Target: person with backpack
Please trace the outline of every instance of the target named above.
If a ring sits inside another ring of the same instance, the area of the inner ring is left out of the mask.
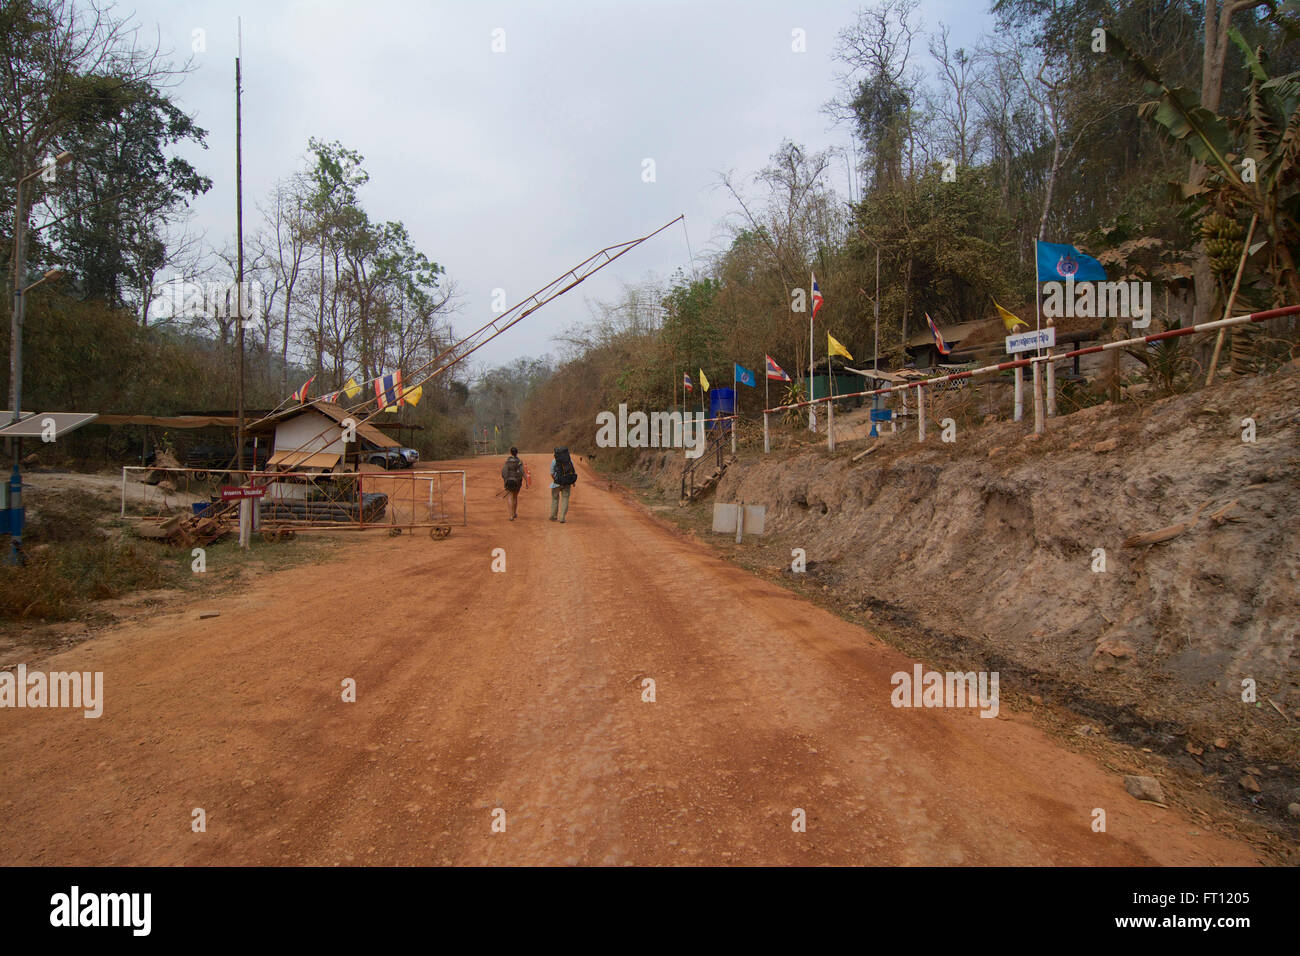
[[[551,500],[550,521],[556,521],[558,508],[558,522],[565,523],[572,486],[576,483],[577,474],[567,448],[557,447],[554,451],[554,459],[551,466],[551,475],[553,480],[551,486]]]
[[[525,477],[525,468],[518,456],[518,451],[517,447],[511,447],[509,456],[501,468],[509,511],[509,521],[515,521],[517,516],[518,496]]]

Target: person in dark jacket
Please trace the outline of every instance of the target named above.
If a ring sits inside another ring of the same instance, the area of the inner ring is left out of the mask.
[[[569,502],[571,489],[577,478],[576,471],[567,448],[555,448],[551,471],[552,480],[551,489],[551,507],[549,520],[556,521],[558,508],[558,522],[565,523]]]
[[[514,521],[517,517],[518,495],[523,483],[525,475],[525,468],[518,456],[518,451],[517,447],[511,447],[509,456],[505,461],[502,468],[502,476],[506,493],[510,521]]]

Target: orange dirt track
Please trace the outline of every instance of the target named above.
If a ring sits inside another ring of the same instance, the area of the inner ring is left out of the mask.
[[[1114,774],[1066,749],[1003,708],[998,719],[980,719],[975,710],[894,709],[889,677],[914,663],[865,632],[663,528],[580,466],[568,524],[549,523],[547,480],[521,494],[519,521],[508,523],[496,458],[470,461],[470,525],[443,541],[373,532],[339,534],[336,559],[271,574],[245,591],[114,629],[30,668],[103,672],[106,702],[98,721],[69,710],[0,709],[0,861],[6,864],[1241,864],[1258,860],[1248,845],[1209,833],[1174,810],[1137,803]],[[1106,810],[1108,833],[1091,832],[1093,808]],[[506,549],[507,572],[490,571],[494,548]],[[793,809],[806,810],[807,833],[791,832]],[[357,702],[341,701],[343,679],[356,679]],[[191,832],[193,809],[206,811],[207,832]],[[525,456],[537,476],[548,473],[545,456]],[[641,701],[645,677],[656,681],[656,702]],[[505,810],[506,832],[491,832],[496,808]]]

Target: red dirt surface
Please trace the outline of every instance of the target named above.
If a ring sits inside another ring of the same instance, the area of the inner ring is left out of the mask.
[[[519,521],[507,522],[497,459],[470,460],[470,524],[443,541],[375,532],[339,534],[336,560],[270,574],[241,593],[119,627],[29,668],[104,672],[105,712],[97,721],[70,710],[0,709],[0,860],[7,864],[1102,864],[1243,864],[1260,859],[1252,846],[1207,831],[1174,810],[1134,801],[1116,775],[1053,741],[1004,706],[998,719],[981,719],[976,710],[894,709],[889,678],[914,662],[855,627],[667,530],[581,466],[567,524],[549,522],[546,480],[521,494]],[[1107,833],[1091,831],[1094,807],[1106,810]],[[807,833],[790,828],[795,807],[807,811]],[[505,548],[506,573],[491,572],[494,548]],[[191,832],[193,809],[206,810],[207,831]],[[343,679],[356,679],[356,703],[341,700]],[[548,473],[544,456],[525,456],[537,477]],[[656,702],[642,702],[645,677],[656,682]],[[505,810],[505,833],[491,830],[496,808]]]

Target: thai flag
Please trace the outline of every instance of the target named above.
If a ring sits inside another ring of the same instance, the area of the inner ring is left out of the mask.
[[[693,383],[688,373],[684,373],[683,378],[683,387],[685,391],[693,392]]]
[[[940,331],[937,325],[931,317],[926,312],[925,317],[935,339],[937,350],[945,356],[950,354],[951,350],[944,340]]]
[[[300,403],[305,401],[307,393],[316,376],[314,374],[307,382],[302,385],[300,389],[293,393],[292,399]]]
[[[383,375],[374,381],[377,400],[381,409],[401,404],[402,398],[402,379],[401,370]]]
[[[767,379],[788,382],[792,381],[790,376],[776,363],[772,360],[770,356],[765,356],[766,360],[766,375]]]
[[[815,318],[818,311],[821,307],[823,303],[823,298],[820,292],[819,287],[814,274],[810,272],[811,282],[811,294],[812,318]]]

